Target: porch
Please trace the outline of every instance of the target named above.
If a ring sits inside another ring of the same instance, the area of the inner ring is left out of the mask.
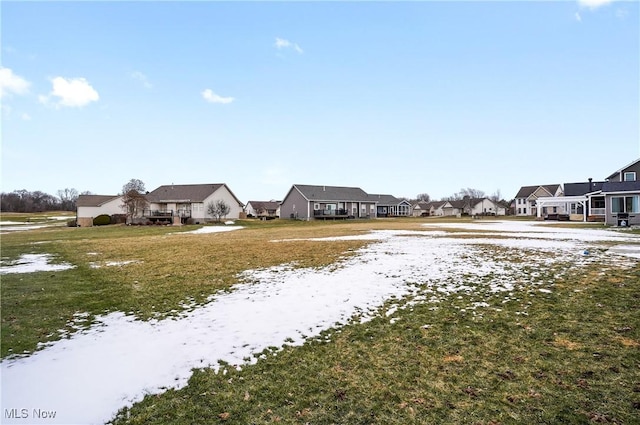
[[[174,217],[179,217],[181,221],[185,221],[191,217],[191,209],[166,210],[168,209],[144,209],[143,212],[143,217],[151,221],[172,221]]]

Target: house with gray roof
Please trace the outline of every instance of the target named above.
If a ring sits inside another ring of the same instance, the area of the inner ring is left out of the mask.
[[[123,197],[120,195],[79,195],[76,202],[77,213],[76,222],[78,226],[85,227],[89,227],[93,226],[93,219],[98,216],[104,214],[108,215],[125,214],[126,210],[123,204]]]
[[[548,185],[528,186],[521,187],[515,197],[515,212],[516,216],[538,216],[537,200],[546,197],[556,197],[563,196],[563,190],[561,184],[552,184]],[[560,213],[557,209],[556,213]],[[562,213],[566,213],[564,210]]]
[[[273,201],[248,201],[244,208],[245,211],[248,217],[255,217],[263,219],[279,218],[280,214],[280,202],[272,200]]]
[[[305,220],[316,220],[356,218],[375,218],[377,214],[377,201],[373,199],[363,190],[357,187],[344,187],[320,185],[310,185],[294,184],[283,199],[280,206],[281,218],[287,218]]]
[[[605,223],[611,225],[640,225],[640,158],[630,164],[611,174],[603,184],[601,192],[605,199],[606,210]]]
[[[437,216],[443,216],[444,214],[443,207],[446,203],[446,201],[432,201],[428,202],[420,201],[412,205],[412,216],[416,217]]]
[[[243,213],[243,205],[228,187],[223,183],[212,184],[163,185],[146,195],[149,206],[143,213],[144,218],[153,221],[166,221],[172,223],[184,223],[189,220],[197,224],[213,220],[214,218],[207,210],[208,204],[220,200],[224,201],[230,208],[230,213],[225,217],[232,218],[240,218]]]
[[[412,208],[411,203],[405,199],[399,199],[391,195],[379,194],[370,194],[369,196],[371,200],[377,202],[377,211],[376,213],[377,217],[407,217],[411,216]]]

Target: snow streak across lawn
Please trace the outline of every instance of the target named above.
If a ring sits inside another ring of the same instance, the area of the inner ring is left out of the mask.
[[[360,315],[362,322],[382,313],[379,308],[388,300],[404,297],[411,302],[436,302],[452,293],[465,292],[476,297],[469,309],[491,308],[482,295],[504,292],[507,299],[513,290],[528,290],[543,294],[553,291],[554,277],[535,272],[557,264],[570,264],[576,267],[595,262],[617,267],[629,267],[637,264],[637,259],[606,249],[600,241],[638,247],[640,237],[611,231],[588,229],[563,229],[529,223],[484,222],[462,226],[463,234],[475,237],[456,237],[446,231],[447,223],[440,230],[408,231],[377,231],[365,237],[375,241],[339,263],[316,269],[296,268],[289,265],[245,272],[240,277],[245,283],[236,285],[231,292],[214,295],[208,304],[185,313],[181,317],[143,322],[120,312],[100,317],[97,324],[66,339],[52,343],[30,356],[5,360],[2,364],[2,411],[27,412],[27,419],[3,419],[8,423],[30,423],[37,412],[55,412],[55,418],[39,419],[37,423],[101,423],[110,420],[119,409],[140,400],[146,395],[185,386],[193,368],[219,367],[219,360],[238,367],[257,360],[254,354],[270,347],[302,343],[307,339]],[[393,316],[393,307],[385,315]]]

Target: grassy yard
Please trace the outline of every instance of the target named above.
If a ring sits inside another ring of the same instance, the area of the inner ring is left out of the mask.
[[[285,423],[296,424],[426,424],[445,423],[476,424],[637,423],[640,416],[640,325],[638,306],[640,301],[640,269],[601,275],[597,269],[588,270],[586,274],[567,276],[553,295],[530,297],[523,294],[518,301],[503,304],[500,297],[487,298],[487,303],[500,308],[486,308],[481,315],[460,314],[460,305],[467,305],[470,299],[453,297],[435,309],[430,304],[416,304],[410,308],[398,310],[394,324],[384,315],[364,324],[355,323],[311,341],[300,347],[290,347],[271,353],[254,365],[238,370],[227,366],[222,374],[206,369],[195,372],[186,388],[149,397],[132,408],[123,410],[114,424],[188,424],[197,422],[247,424]],[[528,306],[527,315],[522,315],[523,306]]]
[[[120,412],[114,423],[285,423],[342,424],[473,423],[639,423],[640,407],[640,267],[620,269],[597,263],[575,271],[561,264],[537,271],[555,282],[553,293],[519,291],[508,301],[500,294],[454,294],[437,304],[416,302],[416,296],[391,301],[383,308],[394,313],[329,331],[299,347],[287,346],[262,353],[261,360],[240,370],[223,364],[218,374],[211,369],[196,370],[187,387],[147,397],[141,402]],[[26,253],[51,253],[57,261],[77,265],[68,271],[2,275],[2,357],[36,350],[39,343],[55,340],[74,330],[74,326],[88,326],[93,316],[116,310],[134,314],[141,318],[164,317],[205,302],[211,294],[231,288],[241,271],[289,263],[302,267],[320,267],[349,255],[369,241],[270,241],[359,234],[375,229],[419,229],[422,224],[441,220],[410,219],[337,222],[243,221],[241,231],[211,234],[179,234],[199,227],[149,227],[55,228],[1,235],[3,264]],[[473,310],[467,307],[481,299],[487,306]]]

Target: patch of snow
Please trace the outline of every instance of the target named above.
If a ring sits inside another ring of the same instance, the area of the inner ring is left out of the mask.
[[[612,253],[623,255],[634,258],[640,259],[640,245],[618,245],[611,247],[608,251]]]
[[[211,297],[209,303],[169,319],[142,321],[120,312],[97,317],[91,328],[79,330],[68,339],[56,341],[27,357],[7,359],[1,363],[3,385],[2,408],[45,408],[57,411],[56,419],[40,423],[95,423],[108,421],[121,408],[140,400],[147,395],[185,386],[193,369],[211,367],[218,370],[220,360],[237,367],[258,361],[258,354],[269,347],[303,344],[306,339],[359,317],[362,324],[385,313],[379,310],[389,300],[415,297],[423,302],[437,303],[442,297],[452,294],[486,294],[504,291],[507,301],[517,298],[516,289],[543,284],[540,276],[526,270],[570,262],[578,267],[597,260],[620,266],[630,265],[629,259],[600,250],[585,258],[579,253],[586,248],[585,241],[608,240],[609,233],[593,237],[594,230],[577,229],[570,239],[536,238],[530,227],[518,223],[521,233],[510,232],[510,238],[496,238],[494,233],[484,233],[473,238],[448,237],[430,232],[382,231],[357,236],[375,241],[339,263],[320,268],[296,268],[291,264],[244,272],[239,277],[244,283],[236,285],[231,290]],[[495,246],[508,250],[508,255],[496,254]],[[477,302],[467,308],[488,307],[487,303]],[[523,262],[512,262],[513,255],[522,255]],[[201,229],[226,229],[230,227],[209,226]],[[498,233],[505,231],[498,227],[492,230]]]
[[[53,257],[49,254],[23,254],[19,259],[9,263],[7,266],[0,266],[0,274],[7,274],[28,273],[46,271],[59,271],[73,268],[76,267],[68,263],[54,264],[50,264],[49,262]]]
[[[15,232],[31,230],[39,229],[43,228],[50,227],[50,225],[42,224],[43,225],[29,224],[19,224],[21,225],[7,226],[0,226],[0,234],[2,233]]]
[[[176,233],[181,235],[188,234],[205,234],[222,232],[226,232],[230,231],[237,230],[244,228],[243,226],[224,226],[226,227],[218,226],[205,226],[196,230],[178,233]]]

